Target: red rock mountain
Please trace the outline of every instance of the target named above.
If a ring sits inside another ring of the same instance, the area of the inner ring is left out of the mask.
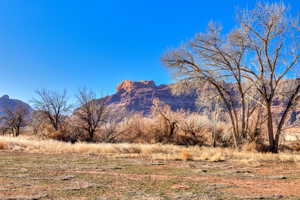
[[[21,107],[27,110],[28,114],[26,117],[30,122],[31,116],[31,114],[33,110],[29,105],[21,101],[16,99],[12,99],[7,95],[2,95],[4,96],[0,97],[0,127],[3,126],[4,122],[2,118],[5,114],[7,110],[14,111],[19,107]]]
[[[162,102],[168,105],[170,105],[171,109],[175,111],[181,109],[187,110],[193,112],[201,110],[203,111],[204,107],[200,108],[196,106],[197,94],[196,92],[188,94],[178,95],[174,95],[171,91],[171,85],[157,85],[152,81],[139,81],[137,82],[126,80],[117,86],[117,92],[110,96],[105,97],[107,105],[111,106],[117,111],[126,109],[127,112],[139,112],[145,115],[149,114],[152,104],[152,99],[157,98]],[[300,123],[300,106],[292,112],[289,117],[288,122],[293,125],[295,122]],[[278,100],[274,100],[274,111],[277,116],[281,115],[282,109],[286,103],[286,102]],[[204,94],[211,89],[206,85],[202,85],[204,86],[200,89],[202,95],[206,95]],[[233,87],[229,83],[228,87]]]
[[[117,92],[110,96],[106,97],[106,103],[111,106],[113,106],[116,110],[120,110],[125,108],[128,112],[140,112],[144,114],[148,114],[150,112],[152,104],[152,99],[157,98],[166,104],[170,105],[171,109],[174,110],[182,109],[192,111],[196,111],[197,107],[195,103],[197,97],[195,94],[181,95],[177,96],[172,94],[171,90],[170,85],[157,85],[152,81],[139,81],[137,82],[126,80],[117,86]]]
[[[31,113],[33,111],[31,107],[27,104],[21,101],[16,99],[12,99],[7,95],[2,95],[4,96],[0,97],[0,115],[4,114],[5,111],[8,110],[14,111],[15,110],[19,107],[22,107],[28,110],[28,113]]]

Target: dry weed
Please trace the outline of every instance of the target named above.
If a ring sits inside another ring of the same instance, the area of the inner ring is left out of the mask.
[[[252,152],[243,151],[239,152],[229,148],[214,148],[193,146],[187,147],[174,145],[152,144],[129,144],[125,143],[115,144],[101,143],[97,144],[85,143],[77,143],[73,144],[52,140],[42,140],[37,138],[21,136],[20,137],[0,136],[0,149],[8,149],[12,151],[22,151],[36,153],[58,154],[63,153],[97,154],[103,154],[109,156],[134,157],[147,157],[156,160],[203,160],[215,162],[220,161],[229,160],[255,163],[267,161],[282,162],[300,162],[300,154],[294,153],[281,153],[277,154]]]
[[[7,148],[7,146],[6,142],[2,141],[0,141],[0,150],[3,150]]]
[[[181,160],[185,161],[189,161],[193,160],[193,155],[189,152],[185,150],[184,150],[180,152],[179,156],[181,159]]]

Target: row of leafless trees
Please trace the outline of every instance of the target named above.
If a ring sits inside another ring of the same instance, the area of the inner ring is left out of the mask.
[[[169,143],[185,145],[201,145],[209,141],[205,137],[210,133],[220,136],[220,129],[213,131],[210,123],[201,116],[183,111],[172,111],[170,107],[164,104],[157,99],[154,99],[151,113],[147,118],[141,114],[135,114],[131,115],[123,111],[113,112],[105,103],[105,99],[97,99],[94,93],[88,90],[84,89],[79,91],[77,96],[78,108],[71,113],[71,107],[68,103],[66,96],[66,92],[58,93],[45,90],[41,90],[37,91],[37,98],[33,100],[33,104],[36,110],[33,114],[31,125],[37,133],[46,137],[56,139],[73,142],[77,141],[100,142],[128,142],[151,143]],[[215,137],[212,143],[215,147],[216,141],[221,137]]]
[[[105,104],[105,99],[97,99],[95,93],[85,88],[78,91],[78,95],[76,96],[78,109],[77,107],[72,113],[72,105],[68,103],[67,95],[66,91],[59,93],[43,89],[37,91],[37,97],[33,101],[34,108],[36,109],[32,119],[32,125],[34,128],[35,132],[45,129],[45,125],[49,130],[47,134],[55,133],[59,134],[63,134],[62,137],[69,136],[73,135],[72,139],[68,138],[64,138],[64,140],[76,140],[79,135],[87,141],[92,142],[94,138],[95,133],[101,125],[107,122],[109,113],[106,105]]]
[[[15,136],[19,136],[21,128],[27,125],[31,125],[36,133],[40,132],[48,128],[48,133],[62,133],[67,131],[76,133],[81,132],[81,136],[87,133],[85,137],[87,141],[92,141],[95,133],[102,123],[107,122],[109,113],[105,104],[105,99],[96,99],[95,93],[86,89],[81,89],[78,93],[77,97],[78,107],[73,113],[71,113],[73,105],[69,104],[66,91],[60,93],[43,89],[36,92],[37,97],[32,102],[35,109],[34,113],[29,113],[29,110],[23,106],[11,109],[7,109],[4,113],[1,119],[3,132],[10,131]],[[72,131],[70,128],[72,124]]]
[[[72,114],[69,113],[71,107],[67,102],[66,93],[56,93],[44,90],[38,92],[38,98],[34,100],[36,108],[38,104],[40,109],[33,112],[31,122],[23,124],[19,127],[27,125],[31,126],[36,134],[43,137],[71,142],[81,141],[94,142],[108,142],[113,143],[117,142],[136,143],[156,143],[186,145],[209,145],[214,147],[219,146],[232,146],[234,141],[232,136],[227,134],[229,127],[226,123],[218,122],[214,123],[205,116],[198,113],[191,113],[183,110],[173,111],[170,106],[165,104],[158,99],[154,99],[150,114],[146,116],[142,114],[136,113],[123,115],[121,111],[117,112],[117,116],[113,116],[113,112],[105,105],[103,101],[97,102],[93,93],[87,90],[80,90],[77,100],[81,100],[80,107],[75,110]],[[12,116],[20,115],[23,120],[26,115],[20,114],[17,109],[16,112],[12,112]],[[47,98],[47,101],[42,100]]]
[[[282,3],[257,3],[256,7],[251,10],[243,10],[237,13],[237,22],[235,28],[226,35],[222,34],[222,30],[221,26],[215,23],[209,23],[207,32],[198,34],[186,45],[174,50],[169,51],[164,55],[162,60],[169,68],[175,72],[175,76],[180,80],[178,84],[186,87],[177,87],[188,89],[201,87],[205,84],[209,84],[213,89],[211,94],[204,96],[206,102],[215,101],[217,98],[221,100],[221,105],[226,112],[230,120],[232,127],[232,132],[236,149],[240,146],[249,133],[249,123],[255,114],[258,129],[265,124],[269,143],[269,151],[277,154],[280,136],[288,118],[289,113],[298,105],[300,85],[299,68],[300,28],[297,19],[291,17],[287,7]],[[280,99],[284,102],[279,119],[275,121],[275,112],[273,104],[276,99]]]
[[[192,113],[182,110],[173,111],[170,107],[157,99],[153,99],[153,103],[151,111],[149,115],[145,115],[137,113],[128,116],[118,123],[116,124],[115,135],[117,137],[117,141],[129,143],[159,143],[166,144],[189,145],[232,146],[232,136],[226,137],[225,133],[228,126],[224,123],[218,123],[217,125],[213,123],[205,116],[198,113]]]

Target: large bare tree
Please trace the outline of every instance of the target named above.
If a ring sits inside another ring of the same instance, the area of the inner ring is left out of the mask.
[[[233,39],[233,33],[229,34],[228,38],[221,36],[221,28],[214,23],[210,23],[208,27],[207,33],[200,33],[187,45],[166,53],[162,58],[164,63],[169,67],[175,70],[176,77],[180,79],[179,84],[189,87],[202,87],[207,83],[211,89],[207,90],[203,97],[205,97],[207,102],[213,98],[220,97],[229,116],[232,125],[234,142],[237,148],[241,137],[246,137],[247,125],[246,115],[252,113],[252,108],[246,98],[246,93],[252,88],[251,85],[243,84],[244,76],[243,78],[241,68],[243,65],[243,57],[245,53],[245,46],[242,45],[237,48]],[[236,95],[241,100],[237,103]],[[229,81],[234,84],[228,84]]]
[[[221,99],[228,114],[231,122],[235,140],[236,148],[243,137],[247,136],[247,129],[250,116],[259,108],[263,107],[266,114],[267,126],[267,133],[269,141],[269,150],[274,153],[278,152],[279,137],[290,112],[297,103],[299,98],[300,82],[298,79],[299,55],[299,27],[297,21],[289,17],[287,7],[281,3],[257,3],[256,7],[251,10],[242,10],[238,12],[236,28],[223,36],[221,26],[210,22],[207,32],[198,34],[189,44],[174,50],[168,52],[163,56],[163,60],[166,65],[175,71],[175,75],[184,83],[192,83],[192,85],[203,86],[203,82],[208,82],[215,92]],[[273,120],[274,116],[274,111],[272,105],[275,99],[281,96],[287,102],[277,123]],[[285,84],[284,90],[280,89],[284,82]],[[286,79],[295,78],[287,82]]]
[[[84,129],[88,134],[88,141],[93,141],[93,140],[95,133],[98,129],[101,124],[106,122],[105,120],[107,116],[107,107],[105,103],[105,99],[96,99],[96,94],[92,91],[88,90],[85,88],[80,90],[78,96],[77,94],[77,99],[79,106],[79,108],[75,111],[75,115],[78,119],[80,128]]]
[[[289,114],[298,103],[300,87],[299,72],[300,46],[299,29],[299,25],[297,20],[291,17],[287,6],[282,3],[274,3],[270,4],[258,3],[255,9],[251,10],[244,10],[239,17],[240,30],[237,35],[247,42],[247,49],[249,57],[251,56],[251,62],[242,69],[246,79],[255,85],[257,91],[260,95],[266,111],[269,142],[271,152],[278,153],[279,139]],[[280,97],[285,102],[286,102],[281,112],[281,115],[276,124],[274,117],[275,110],[271,107],[275,99]]]
[[[68,103],[67,93],[65,89],[62,93],[60,93],[44,89],[40,89],[42,90],[37,90],[36,93],[37,97],[32,100],[34,108],[47,119],[47,120],[56,131],[60,129],[66,115],[70,110],[72,106]]]

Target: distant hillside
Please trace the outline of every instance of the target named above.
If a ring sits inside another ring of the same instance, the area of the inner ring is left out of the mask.
[[[27,104],[20,100],[14,99],[9,99],[11,98],[7,95],[3,95],[5,96],[0,97],[0,115],[3,115],[5,112],[5,110],[13,110],[13,111],[17,109],[17,107],[21,106],[28,110],[30,114],[33,110],[28,104]]]

